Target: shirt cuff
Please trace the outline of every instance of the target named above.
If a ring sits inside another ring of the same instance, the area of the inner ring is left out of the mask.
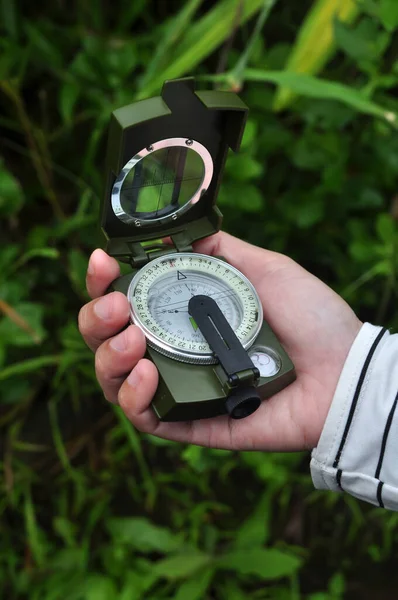
[[[345,467],[344,471],[352,477],[359,475],[363,480],[363,485],[367,485],[369,476],[366,467],[368,442],[379,435],[378,431],[371,432],[364,428],[362,418],[362,429],[358,428],[359,412],[366,412],[366,421],[372,430],[372,407],[363,399],[382,347],[390,335],[386,329],[365,323],[361,328],[351,348],[345,363],[317,446],[312,452],[310,467],[313,484],[316,489],[325,489],[338,492],[342,490],[342,456],[344,455]],[[368,493],[362,494],[360,484],[357,496],[367,499]],[[376,446],[376,453],[373,445],[373,459],[377,452],[379,441],[377,437]],[[372,497],[377,498],[372,489]]]

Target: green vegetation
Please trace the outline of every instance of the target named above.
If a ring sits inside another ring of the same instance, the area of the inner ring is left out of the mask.
[[[289,254],[343,295],[364,320],[397,327],[398,111],[398,3],[394,0],[323,0],[319,1],[235,0],[201,1],[121,0],[39,4],[4,0],[0,5],[0,207],[1,222],[0,273],[0,597],[9,600],[72,600],[217,599],[333,600],[392,597],[397,586],[394,565],[398,554],[397,516],[342,496],[315,491],[309,478],[309,454],[230,453],[170,443],[137,433],[118,409],[106,404],[96,383],[92,356],[77,332],[77,312],[86,300],[85,273],[90,252],[105,242],[97,226],[107,122],[112,109],[159,92],[163,79],[196,74],[203,85],[239,90],[251,111],[240,155],[230,157],[219,199],[225,229],[251,242]]]

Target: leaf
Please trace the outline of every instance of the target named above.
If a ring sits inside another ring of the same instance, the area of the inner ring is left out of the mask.
[[[391,32],[395,31],[398,27],[398,2],[395,0],[381,0],[379,11],[379,15],[382,23],[387,31]]]
[[[379,236],[382,241],[388,244],[393,243],[398,233],[398,229],[396,223],[391,215],[383,213],[378,216],[376,224],[377,231]]]
[[[345,579],[343,573],[336,573],[332,578],[329,583],[328,587],[333,599],[334,600],[343,600],[346,589]]]
[[[7,2],[3,1],[0,6],[0,20],[3,24],[4,27],[11,38],[17,38],[17,30],[18,32],[17,23],[17,17],[16,2],[13,0],[8,0]]]
[[[25,302],[22,302],[12,307],[13,313],[19,318],[12,318],[12,314],[8,314],[0,320],[0,338],[4,344],[12,346],[31,346],[41,342],[44,338],[46,333],[42,324],[44,309],[43,305]]]
[[[38,525],[30,491],[28,491],[25,497],[24,511],[27,542],[34,558],[34,559],[40,567],[44,564],[46,553],[46,544],[44,536]]]
[[[182,539],[181,535],[174,534],[169,530],[151,523],[148,519],[142,517],[132,518],[113,518],[107,524],[107,528],[115,542],[127,544],[141,552],[150,552],[154,551],[166,553],[176,550],[182,543]]]
[[[241,145],[241,150],[250,150],[256,140],[257,134],[257,122],[253,120],[249,119],[246,124],[243,135]]]
[[[397,114],[390,111],[370,100],[363,94],[359,91],[338,82],[321,79],[309,75],[280,71],[264,71],[253,69],[246,69],[244,78],[248,81],[267,82],[287,86],[296,93],[304,96],[322,99],[333,99],[349,106],[359,112],[383,118],[393,125],[397,126]]]
[[[259,178],[264,173],[264,166],[249,155],[241,154],[239,155],[232,155],[229,159],[227,163],[226,173],[229,174],[232,179],[242,182],[248,181]]]
[[[154,563],[153,570],[159,577],[163,577],[170,580],[189,577],[195,574],[209,565],[212,559],[209,555],[197,552],[195,553],[188,553],[176,555]]]
[[[335,52],[335,42],[333,34],[333,23],[336,18],[347,23],[352,23],[360,12],[360,3],[356,0],[316,0],[312,5],[305,18],[296,37],[291,53],[285,67],[286,71],[293,73],[310,74],[314,75],[320,72]],[[286,109],[292,102],[297,91],[287,83],[281,82],[273,103],[274,111],[280,111]]]
[[[15,261],[18,255],[19,251],[18,246],[10,244],[1,249],[0,256],[0,277],[7,276]]]
[[[64,517],[59,516],[54,518],[53,522],[53,526],[54,532],[56,532],[63,541],[65,545],[73,547],[75,543],[75,539],[76,527],[73,523]]]
[[[58,364],[60,360],[60,357],[55,355],[48,356],[41,356],[37,358],[25,360],[0,370],[0,381],[13,377],[24,375],[28,373],[40,370],[47,366],[53,366]]]
[[[61,53],[57,45],[45,37],[42,27],[37,27],[27,20],[25,22],[25,30],[31,46],[31,52],[43,63],[48,67],[52,67],[56,69],[61,69],[63,65],[63,61]]]
[[[80,88],[74,81],[66,80],[60,89],[59,100],[59,108],[61,116],[64,122],[68,124],[71,122],[74,108],[80,94]]]
[[[206,592],[211,583],[211,581],[214,575],[214,570],[210,569],[205,571],[185,582],[179,587],[173,599],[174,600],[204,600]]]
[[[70,250],[68,255],[69,277],[75,288],[75,289],[79,294],[84,295],[86,287],[85,284],[87,270],[88,260],[86,256],[79,250],[76,248]]]
[[[362,190],[358,199],[357,205],[358,207],[367,209],[370,208],[374,208],[381,209],[384,204],[384,199],[381,193],[376,189],[367,187]]]
[[[358,263],[364,263],[368,262],[372,264],[375,259],[375,245],[366,239],[367,240],[356,241],[352,242],[349,247],[349,251],[352,258]]]
[[[235,578],[231,578],[223,581],[220,585],[220,589],[222,590],[222,595],[219,597],[223,600],[248,600],[247,591],[244,591],[238,584]]]
[[[55,248],[45,247],[47,248],[34,248],[30,250],[23,255],[15,262],[14,269],[18,269],[30,260],[34,258],[45,258],[53,260],[59,258],[59,251]]]
[[[24,197],[21,185],[19,183],[15,177],[8,171],[0,159],[0,214],[9,216],[16,213],[20,210],[24,202]]]
[[[334,24],[334,34],[337,47],[344,51],[349,56],[358,62],[365,61],[371,61],[375,58],[374,45],[374,40],[366,38],[358,28],[349,27],[337,19]]]
[[[290,576],[297,572],[301,565],[302,561],[294,555],[275,549],[252,548],[234,552],[227,554],[218,560],[218,565],[224,569],[231,570],[244,575],[256,575],[265,580],[272,580]]]
[[[116,587],[113,581],[109,577],[102,575],[97,574],[93,575],[90,575],[86,580],[84,588],[84,600],[118,600],[118,595]]]
[[[271,514],[270,508],[271,498],[272,498],[269,492],[265,492],[253,512],[240,527],[236,534],[234,542],[234,549],[257,547],[262,545],[268,541],[269,533],[269,522]]]
[[[138,99],[146,98],[159,90],[165,80],[177,78],[190,72],[228,38],[235,27],[241,26],[255,14],[261,7],[265,0],[247,0],[243,3],[232,0],[221,0],[200,19],[187,30],[184,39],[174,47],[173,55],[169,57],[166,67],[156,72],[151,80],[139,92]]]
[[[231,181],[221,186],[218,202],[220,206],[224,205],[228,207],[229,210],[239,210],[245,213],[261,213],[265,205],[265,201],[259,189],[255,185],[241,182],[231,182]]]
[[[123,583],[121,591],[118,596],[118,600],[142,600],[145,596],[145,592],[150,589],[157,579],[151,570],[149,573],[138,571],[134,572],[127,572],[123,577]]]
[[[164,35],[156,44],[156,49],[151,60],[147,66],[144,74],[140,82],[140,86],[145,86],[156,73],[164,64],[167,59],[168,53],[172,46],[177,43],[188,27],[190,27],[194,16],[203,0],[187,0],[183,5],[179,12],[171,18]]]
[[[62,548],[55,553],[49,564],[50,568],[55,571],[65,571],[84,572],[88,558],[86,547],[78,548],[80,547],[69,547],[67,548]]]
[[[349,27],[342,22],[336,21],[334,26],[336,43],[344,52],[360,65],[362,69],[369,72],[373,77],[374,65],[385,51],[390,42],[390,35],[383,31],[379,31],[377,24],[373,19],[368,18],[364,18],[354,27]]]

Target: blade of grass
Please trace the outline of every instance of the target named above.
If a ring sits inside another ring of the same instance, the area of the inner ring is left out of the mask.
[[[13,308],[3,300],[0,299],[0,311],[5,315],[12,321],[21,329],[27,333],[32,339],[38,345],[41,341],[41,337],[21,315]]]
[[[183,33],[190,24],[193,17],[203,0],[189,0],[173,18],[169,26],[166,30],[163,38],[157,43],[155,53],[146,70],[140,82],[140,87],[145,87],[153,76],[154,76],[164,62],[168,52],[173,45],[177,43]]]
[[[27,252],[18,259],[14,264],[11,270],[11,272],[18,270],[22,266],[32,259],[37,258],[45,258],[53,260],[59,258],[59,251],[55,248],[48,247],[44,248],[34,248]]]
[[[50,355],[48,356],[41,356],[36,358],[30,359],[16,363],[5,368],[0,371],[0,381],[13,377],[26,374],[32,372],[39,370],[45,367],[56,365],[58,364],[61,358],[59,355]]]
[[[337,18],[346,23],[352,23],[360,12],[360,3],[356,0],[316,0],[310,9],[299,31],[285,67],[287,71],[297,73],[316,74],[320,72],[335,51],[336,47],[334,40],[333,21]],[[275,111],[281,111],[291,104],[295,96],[294,89],[287,87],[280,87],[276,93],[273,106]]]
[[[9,35],[12,39],[16,39],[18,34],[17,21],[17,16],[16,8],[14,0],[2,0],[1,5],[1,12],[3,25]]]
[[[41,539],[41,533],[39,528],[37,522],[32,499],[30,489],[29,489],[25,496],[24,510],[26,531],[29,548],[38,566],[43,566],[46,552]]]
[[[361,287],[376,277],[381,274],[385,274],[385,270],[382,263],[378,263],[365,272],[341,292],[341,296],[345,299],[348,300],[351,295]]]
[[[368,99],[361,91],[352,88],[338,82],[321,79],[310,75],[293,73],[286,71],[265,71],[254,69],[246,69],[243,74],[244,81],[271,83],[278,85],[287,86],[293,90],[298,94],[309,97],[320,99],[336,100],[345,104],[358,112],[382,118],[395,128],[398,126],[397,120],[398,120],[397,114]],[[225,81],[232,88],[237,87],[237,82],[232,78],[231,73],[213,76],[207,76],[200,78],[212,81]]]
[[[165,80],[177,78],[188,73],[200,63],[228,38],[234,26],[236,9],[239,9],[239,0],[222,0],[188,30],[186,36],[175,48],[166,68],[156,72],[148,83],[142,87],[138,94],[137,99],[143,99],[160,90]],[[264,0],[246,0],[241,11],[240,26],[250,19],[263,5]]]
[[[78,477],[78,472],[74,470],[69,460],[68,454],[63,441],[61,429],[59,424],[56,406],[56,402],[48,402],[48,408],[51,427],[51,430],[55,448],[59,459],[64,469],[72,478],[77,479]]]
[[[264,0],[262,9],[259,15],[249,42],[240,57],[232,71],[234,78],[239,81],[247,65],[256,43],[261,34],[262,29],[271,11],[278,0]]]
[[[60,220],[65,219],[65,215],[59,202],[51,181],[51,175],[48,170],[43,157],[40,152],[36,137],[34,128],[25,107],[24,102],[18,89],[9,81],[0,81],[0,88],[8,98],[12,101],[25,134],[26,139],[32,153],[32,161],[45,196],[51,207],[55,216]]]
[[[156,494],[156,488],[150,471],[143,454],[140,438],[131,423],[124,414],[118,407],[113,406],[115,412],[132,450],[136,457],[139,468],[145,485],[148,491],[148,496],[147,500],[148,506],[152,508]]]

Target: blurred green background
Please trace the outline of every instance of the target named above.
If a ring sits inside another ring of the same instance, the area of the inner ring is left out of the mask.
[[[105,403],[95,378],[92,355],[77,332],[77,313],[86,300],[85,273],[90,251],[105,244],[97,225],[102,185],[107,126],[111,110],[159,92],[164,79],[195,74],[201,87],[237,90],[251,110],[241,153],[229,157],[219,201],[227,231],[262,246],[287,253],[342,294],[362,319],[393,328],[397,326],[398,112],[398,2],[394,0],[217,0],[128,0],[38,3],[4,0],[0,4],[0,487],[0,596],[7,600],[131,600],[172,598],[178,600],[306,599],[317,600],[393,598],[397,589],[398,515],[343,496],[315,491],[309,477],[309,453],[290,455],[216,451],[166,442],[137,433],[119,410]]]

